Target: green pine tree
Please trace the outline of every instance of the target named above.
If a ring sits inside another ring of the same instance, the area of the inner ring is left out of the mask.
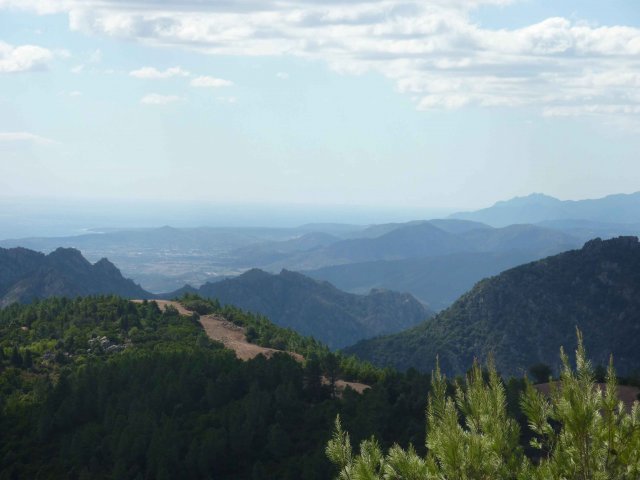
[[[437,368],[432,377],[432,390],[429,396],[427,411],[426,457],[422,458],[411,447],[405,450],[396,445],[384,454],[374,438],[361,442],[359,455],[354,455],[348,433],[343,430],[338,416],[333,437],[327,445],[326,452],[330,460],[339,468],[339,480],[501,480],[545,480],[552,479],[575,480],[637,480],[640,476],[640,405],[637,401],[629,411],[618,399],[615,371],[611,360],[608,371],[604,391],[597,386],[591,365],[586,356],[582,336],[578,331],[578,347],[576,353],[576,368],[572,368],[565,353],[561,351],[563,367],[559,381],[554,385],[550,396],[545,396],[528,382],[521,401],[522,408],[534,437],[530,444],[541,451],[541,457],[527,458],[518,442],[520,433],[517,423],[507,414],[505,389],[491,361],[488,366],[488,377],[484,378],[480,367],[475,363],[463,386],[457,383],[454,396],[447,395],[447,381]]]
[[[32,354],[30,350],[26,349],[23,356],[23,362],[22,360],[23,367],[29,369],[33,367],[33,363]]]
[[[16,367],[21,367],[23,362],[22,356],[21,356],[17,346],[13,346],[12,353],[10,359],[11,364]]]

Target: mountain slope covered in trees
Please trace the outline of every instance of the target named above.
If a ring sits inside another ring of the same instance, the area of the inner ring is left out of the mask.
[[[501,373],[520,375],[532,365],[541,362],[551,365],[557,371],[557,350],[564,345],[568,350],[575,347],[575,328],[579,327],[584,333],[587,348],[595,362],[606,366],[609,354],[613,353],[618,371],[627,373],[640,367],[640,352],[636,340],[640,334],[640,245],[636,237],[621,237],[604,241],[598,239],[587,242],[582,249],[567,252],[509,270],[495,277],[483,280],[446,310],[415,328],[394,335],[363,341],[345,350],[380,365],[402,368],[415,367],[424,371],[432,370],[438,355],[442,370],[450,374],[464,373],[475,358],[485,359],[491,352]]]
[[[298,273],[284,271],[279,275],[273,275],[257,270],[252,270],[236,278],[216,283],[208,283],[197,290],[209,298],[218,298],[225,304],[232,304],[268,316],[280,325],[292,328],[305,335],[312,335],[335,348],[354,343],[360,339],[402,330],[418,323],[429,317],[433,313],[410,295],[381,290],[377,290],[367,295],[354,295],[339,290],[326,282],[319,282]],[[118,269],[105,258],[92,265],[78,250],[61,248],[47,255],[22,248],[0,249],[0,307],[16,303],[26,303],[39,299],[53,297],[74,297],[98,294],[113,294],[128,298],[153,298],[157,297],[122,276]],[[163,298],[175,298],[183,293],[197,291],[188,286],[178,291],[158,297]]]
[[[148,298],[150,294],[130,280],[123,277],[118,269],[105,258],[93,264],[86,260],[78,250],[67,248],[59,248],[48,255],[22,248],[0,249],[0,307],[16,302],[24,303],[37,299],[55,296],[66,296],[71,297],[96,294],[114,294],[129,298]]]
[[[279,335],[288,347],[304,346],[308,360],[303,364],[284,354],[242,362],[216,342],[209,341],[196,317],[180,316],[175,309],[161,311],[154,302],[135,303],[116,297],[90,297],[71,300],[53,298],[27,305],[14,304],[0,312],[0,478],[139,479],[302,479],[315,480],[331,478],[331,469],[323,451],[337,413],[341,416],[357,441],[375,434],[386,447],[397,441],[402,445],[421,444],[424,436],[423,409],[429,382],[428,376],[377,371],[369,380],[373,387],[361,395],[347,389],[338,399],[321,383],[321,375],[340,374],[354,362],[335,362],[336,356],[310,339],[306,340],[231,307],[213,307],[217,314],[258,329],[258,339],[269,342]],[[211,308],[211,304],[190,298],[190,309]]]
[[[284,270],[277,276],[257,269],[253,269],[235,278],[206,284],[195,291],[201,296],[218,300],[223,304],[233,304],[250,311],[264,315],[278,325],[294,329],[304,335],[314,336],[334,349],[352,344],[360,339],[405,329],[422,321],[433,314],[430,310],[410,295],[383,290],[372,291],[367,295],[354,295],[339,290],[327,282],[320,282],[298,273]]]

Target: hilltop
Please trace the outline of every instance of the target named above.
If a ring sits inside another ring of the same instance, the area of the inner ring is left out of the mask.
[[[100,294],[113,294],[128,298],[147,298],[151,295],[131,280],[124,278],[118,269],[111,262],[104,258],[93,264],[86,260],[78,250],[70,248],[59,248],[47,255],[23,248],[0,249],[0,307],[16,302],[23,303],[39,299],[57,296],[73,297]]]
[[[357,295],[344,292],[327,282],[315,280],[299,273],[283,270],[277,276],[258,269],[252,269],[237,277],[203,285],[198,289],[185,289],[166,296],[173,297],[185,291],[195,292],[204,297],[218,300],[223,304],[231,304],[268,317],[276,324],[316,338],[333,348],[338,348],[355,343],[360,339],[406,329],[430,317],[434,313],[410,295],[384,290],[375,290],[365,295]]]

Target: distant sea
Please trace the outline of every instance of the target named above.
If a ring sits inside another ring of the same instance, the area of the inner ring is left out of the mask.
[[[206,227],[294,227],[311,223],[339,223],[363,225],[445,217],[455,209],[436,209],[424,207],[362,206],[346,205],[224,204],[185,202],[122,200],[19,199],[0,197],[0,240],[40,236],[44,237],[67,236],[118,229],[149,228],[168,225],[177,228]]]

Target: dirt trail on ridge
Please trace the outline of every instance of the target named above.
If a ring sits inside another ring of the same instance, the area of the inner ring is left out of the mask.
[[[238,358],[242,360],[249,360],[254,358],[259,355],[263,355],[269,359],[274,353],[285,353],[291,355],[297,362],[304,362],[304,357],[298,353],[280,350],[264,347],[248,342],[245,335],[245,329],[228,321],[224,317],[217,315],[201,315],[200,321],[208,337],[215,341],[221,342],[227,348],[233,350]],[[347,386],[361,394],[371,386],[362,383],[337,380],[335,384],[338,392],[342,392]],[[190,316],[194,313],[187,309],[178,302],[165,300],[154,300],[163,311],[169,306],[174,307],[181,315]],[[144,300],[133,300],[133,302],[142,303]],[[328,380],[323,377],[323,383],[328,384]]]
[[[293,352],[287,352],[275,349],[264,347],[250,343],[246,340],[245,329],[228,321],[224,317],[217,315],[201,315],[200,322],[203,326],[207,336],[213,340],[223,343],[225,347],[234,351],[239,359],[244,360],[249,360],[254,358],[259,355],[263,355],[268,358],[277,353],[287,353],[300,362],[305,361],[302,356]],[[187,309],[178,302],[165,300],[154,300],[163,311],[169,306],[173,307],[182,315],[190,316],[194,313]],[[133,300],[138,304],[142,300]]]

